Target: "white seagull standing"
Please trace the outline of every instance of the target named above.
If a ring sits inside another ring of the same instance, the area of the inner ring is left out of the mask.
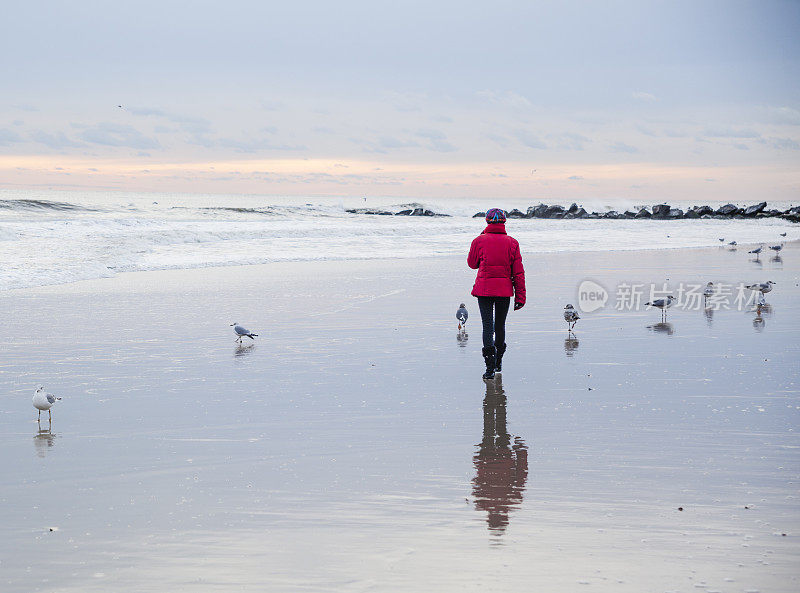
[[[713,282],[708,282],[706,286],[703,291],[703,295],[706,299],[714,295],[715,290],[713,284]]]
[[[783,244],[778,244],[780,245],[769,246],[769,248],[777,253],[781,251],[783,247]]]
[[[754,254],[758,257],[760,254],[763,248],[763,245],[762,245],[757,248],[748,252],[750,254]]]
[[[50,409],[56,401],[61,400],[61,397],[57,397],[44,391],[44,387],[42,385],[38,385],[32,399],[33,406],[39,411],[38,420],[41,418],[41,411],[48,411],[49,418],[51,421],[51,414]]]
[[[662,315],[662,320],[666,319],[666,311],[672,304],[674,300],[676,300],[674,296],[668,295],[666,298],[656,299],[651,302],[645,303],[646,306],[650,306],[655,307],[661,309]]]
[[[746,286],[745,288],[756,291],[760,293],[758,300],[758,304],[762,305],[766,303],[764,295],[772,290],[773,285],[777,284],[772,281],[768,281],[765,283],[758,283]]]
[[[254,337],[258,337],[258,334],[253,333],[241,326],[235,322],[230,325],[235,328],[234,330],[238,337],[236,341],[241,343],[243,337],[248,337],[254,340]]]
[[[568,332],[572,332],[576,323],[580,318],[577,312],[574,308],[572,304],[567,304],[564,309],[563,316],[568,325]]]

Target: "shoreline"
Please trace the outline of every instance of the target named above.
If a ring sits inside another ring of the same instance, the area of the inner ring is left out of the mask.
[[[66,282],[0,290],[0,294],[16,294],[27,291],[70,286],[78,284],[103,281],[110,281],[129,275],[158,273],[193,272],[200,273],[204,271],[232,269],[256,269],[274,266],[312,264],[323,266],[327,264],[337,264],[351,262],[373,262],[377,263],[406,262],[418,260],[420,256],[409,255],[390,258],[376,257],[356,257],[321,259],[291,259],[254,263],[238,263],[184,267],[175,267],[147,270],[118,271],[111,275]],[[539,256],[563,255],[618,254],[651,253],[679,251],[702,251],[717,252],[721,249],[732,251],[742,251],[742,255],[746,255],[749,248],[760,245],[768,246],[766,243],[748,242],[732,246],[725,244],[714,246],[672,246],[663,245],[649,249],[633,248],[586,250],[523,251],[524,260]],[[453,259],[465,259],[466,255],[462,256],[450,254],[431,254],[424,257],[438,260]],[[800,239],[783,240],[784,248],[800,246]],[[765,260],[775,255],[767,250],[764,254]]]

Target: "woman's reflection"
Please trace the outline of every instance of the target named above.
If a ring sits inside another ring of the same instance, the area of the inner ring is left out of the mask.
[[[491,534],[502,535],[509,522],[509,512],[521,503],[526,482],[528,469],[527,458],[527,444],[519,437],[514,437],[513,446],[506,425],[506,398],[502,385],[502,379],[498,374],[495,379],[486,381],[486,394],[483,404],[483,438],[478,451],[473,460],[476,470],[476,474],[473,480],[473,494],[476,510],[487,512],[487,523]]]

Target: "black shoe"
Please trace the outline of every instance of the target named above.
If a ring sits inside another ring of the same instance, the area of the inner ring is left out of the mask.
[[[496,355],[495,368],[495,372],[498,373],[502,372],[502,359],[504,354],[506,350],[506,345],[504,342],[503,344],[496,346]]]
[[[484,358],[486,365],[486,371],[483,375],[483,379],[490,379],[494,378],[495,372],[495,367],[496,351],[494,346],[490,347],[484,347],[482,350],[482,354]]]

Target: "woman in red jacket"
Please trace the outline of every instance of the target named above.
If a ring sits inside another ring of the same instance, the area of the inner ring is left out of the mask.
[[[510,298],[514,295],[514,311],[525,306],[526,299],[524,271],[518,242],[506,234],[505,226],[506,216],[504,210],[493,208],[486,213],[487,226],[480,236],[473,239],[467,261],[470,268],[478,270],[476,281],[471,294],[477,297],[483,325],[483,346],[482,353],[486,363],[485,379],[493,378],[495,373],[502,371],[502,358],[506,350],[505,335],[505,322],[510,304]]]

